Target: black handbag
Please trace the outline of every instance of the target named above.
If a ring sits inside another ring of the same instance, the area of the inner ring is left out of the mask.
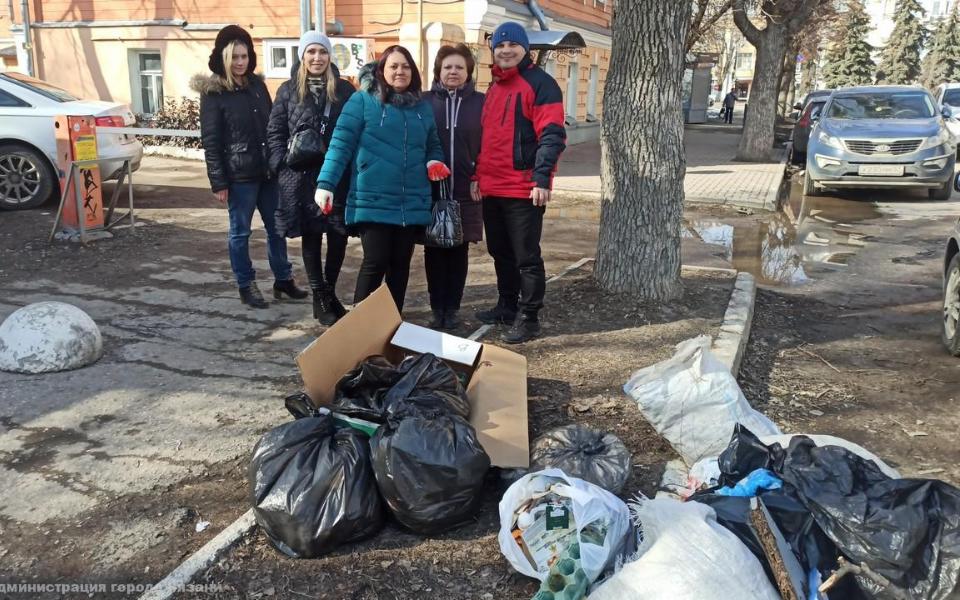
[[[327,150],[327,145],[324,136],[328,122],[332,103],[328,100],[325,104],[324,112],[319,129],[315,128],[310,122],[301,124],[289,141],[286,159],[286,164],[290,169],[298,171],[306,171],[321,166]]]
[[[449,178],[438,182],[439,198],[433,203],[431,224],[427,226],[424,232],[424,245],[442,248],[452,248],[463,244],[463,230],[459,202],[453,199],[449,189]]]

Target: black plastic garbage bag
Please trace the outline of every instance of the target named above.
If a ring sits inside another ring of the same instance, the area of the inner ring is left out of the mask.
[[[318,417],[305,417],[280,426],[266,433],[255,446],[248,471],[251,502],[257,522],[277,549],[290,557],[311,558],[326,554],[342,544],[370,537],[381,529],[385,521],[385,515],[371,466],[369,440],[362,434],[350,428],[335,428],[331,416],[325,415]]]
[[[720,458],[721,480],[724,484],[755,468],[769,468],[785,482],[784,490],[802,503],[824,535],[851,561],[868,566],[906,592],[910,598],[937,600],[948,598],[956,587],[960,573],[960,490],[941,481],[922,479],[890,479],[874,463],[838,446],[817,447],[811,439],[796,435],[785,450],[778,444],[766,447],[749,431],[738,426],[731,442]],[[869,580],[859,577],[855,581],[869,597],[883,597],[880,588]]]
[[[423,534],[438,533],[469,521],[474,516],[481,497],[485,476],[490,466],[490,460],[478,441],[473,427],[463,418],[440,411],[424,411],[412,409],[393,414],[371,439],[373,467],[380,493],[397,521],[412,531]]]
[[[580,425],[573,424],[557,428],[542,435],[535,440],[531,448],[530,473],[548,468],[558,468],[568,475],[597,485],[615,494],[620,492],[628,479],[631,469],[631,454],[619,438],[609,433],[605,433]]]
[[[388,391],[401,379],[403,373],[384,356],[375,355],[367,358],[341,378],[335,389],[335,395],[331,409],[344,415],[381,423],[385,420],[384,400]]]
[[[332,410],[345,415],[383,424],[387,417],[405,405],[412,404],[426,409],[438,408],[465,418],[469,417],[469,402],[463,387],[453,370],[444,362],[430,353],[405,358],[397,367],[382,356],[371,356],[341,378],[337,385]]]
[[[414,407],[421,410],[430,411],[437,410],[467,419],[470,415],[470,405],[463,386],[452,368],[433,354],[428,353],[417,356],[406,357],[397,369],[404,375],[387,393],[384,402],[387,415],[404,411],[408,407]]]
[[[781,474],[784,481],[791,484],[820,527],[848,558],[857,563],[864,563],[905,591],[910,598],[937,600],[949,597],[955,588],[960,574],[960,490],[942,481],[923,479],[890,479],[874,464],[841,447],[833,446],[818,447],[808,438],[793,438],[786,451]],[[857,582],[868,592],[878,594],[881,588],[861,577]]]
[[[307,418],[319,416],[319,411],[313,404],[308,395],[303,392],[298,392],[285,397],[285,406],[292,416],[296,419]]]

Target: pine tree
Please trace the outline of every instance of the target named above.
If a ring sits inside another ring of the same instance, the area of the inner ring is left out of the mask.
[[[960,1],[954,7],[949,17],[942,18],[937,25],[932,38],[929,50],[923,60],[922,77],[922,84],[931,89],[944,82],[960,81],[960,11]]]
[[[862,0],[850,0],[838,28],[843,33],[829,50],[827,64],[824,70],[824,81],[828,88],[871,84],[874,79],[875,65],[871,57],[872,46],[865,40],[872,24],[865,10]]]
[[[894,27],[885,47],[883,48],[877,75],[877,84],[911,84],[917,81],[921,74],[921,53],[928,33],[921,23],[921,17],[926,13],[917,0],[898,0],[895,10]]]

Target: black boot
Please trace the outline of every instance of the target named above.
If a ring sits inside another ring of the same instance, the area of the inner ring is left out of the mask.
[[[273,290],[274,298],[278,300],[281,299],[283,294],[285,294],[293,299],[305,299],[309,294],[306,290],[298,287],[292,278],[285,281],[275,281],[273,285]]]
[[[443,329],[448,330],[453,330],[458,329],[461,325],[459,318],[457,309],[449,309],[444,312]]]
[[[538,319],[535,315],[526,315],[520,314],[517,318],[508,332],[503,335],[503,342],[510,344],[519,344],[533,339],[539,335],[540,331],[540,325]]]
[[[321,288],[312,288],[313,298],[313,316],[323,325],[328,326],[332,325],[339,319],[330,304],[329,297],[330,295],[326,287]]]
[[[262,295],[255,282],[253,282],[247,287],[239,288],[239,294],[242,303],[251,307],[261,309],[269,306]]]
[[[440,309],[431,309],[432,316],[430,321],[428,325],[428,328],[436,330],[441,330],[445,329],[445,311]]]
[[[486,324],[511,324],[515,321],[517,314],[517,310],[516,305],[511,306],[501,297],[496,306],[490,309],[482,311],[478,311],[474,314],[478,320]]]
[[[347,314],[348,312],[336,295],[334,286],[328,283],[325,289],[326,289],[328,305],[335,315],[338,320]]]

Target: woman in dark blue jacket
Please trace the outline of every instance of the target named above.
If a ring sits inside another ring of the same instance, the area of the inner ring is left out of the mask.
[[[456,329],[459,325],[458,315],[467,277],[469,243],[483,240],[482,206],[478,195],[471,195],[471,181],[474,175],[481,142],[481,118],[485,95],[475,90],[472,78],[475,62],[469,48],[462,44],[455,46],[442,46],[438,51],[434,66],[434,81],[430,97],[446,161],[452,170],[449,183],[453,198],[459,203],[465,243],[452,248],[425,247],[424,258],[431,307],[433,316],[429,326],[434,329]]]
[[[328,215],[323,215],[314,201],[316,182],[323,158],[301,169],[293,169],[287,163],[289,142],[300,130],[315,129],[329,145],[337,121],[346,102],[355,90],[349,82],[341,78],[332,60],[332,45],[326,35],[311,29],[302,35],[298,46],[299,60],[293,67],[290,80],[281,84],[274,103],[267,131],[271,167],[278,173],[280,199],[277,214],[277,226],[281,234],[289,238],[302,237],[302,256],[313,296],[313,316],[324,325],[331,325],[346,313],[336,295],[335,290],[347,246],[347,234],[344,224],[344,208],[349,185],[349,173],[344,174],[334,195],[334,210]],[[323,260],[323,234],[327,236],[326,261]]]
[[[440,179],[448,175],[430,103],[421,96],[421,78],[410,53],[401,46],[390,46],[378,61],[364,66],[359,75],[360,87],[343,108],[321,170],[315,200],[324,212],[332,210],[334,192],[341,177],[348,168],[352,168],[351,181],[346,208],[346,224],[358,227],[364,255],[357,281],[354,303],[361,302],[385,280],[398,309],[402,310],[416,237],[431,220],[432,197],[430,179]]]

